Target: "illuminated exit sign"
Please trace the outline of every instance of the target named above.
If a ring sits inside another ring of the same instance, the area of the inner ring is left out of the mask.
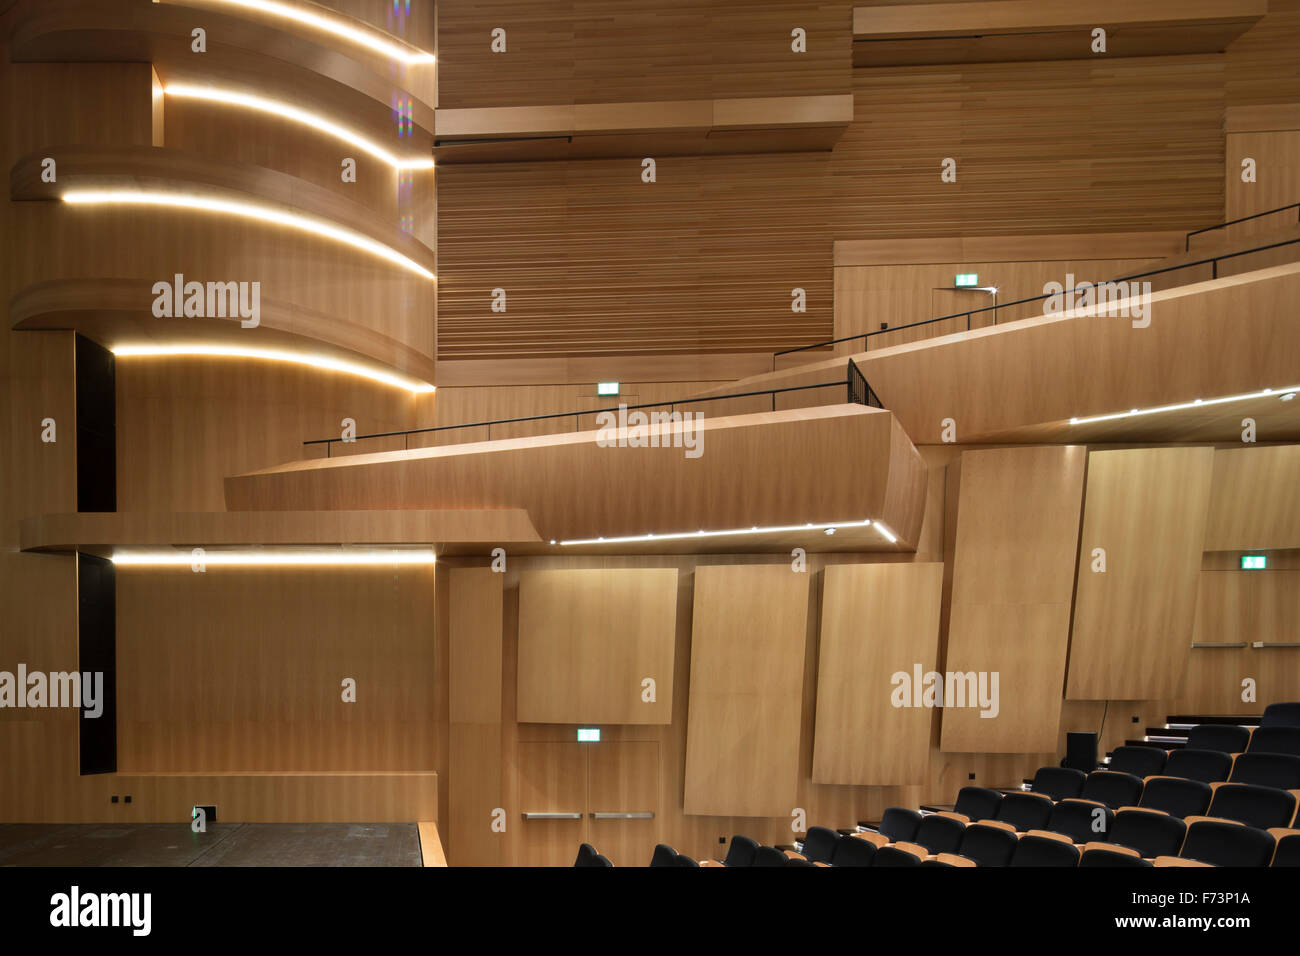
[[[577,731],[577,742],[600,742],[600,728],[579,728]]]
[[[977,287],[979,279],[978,274],[956,274],[954,284],[957,287]]]
[[[1241,558],[1241,568],[1244,570],[1261,570],[1266,569],[1266,556],[1262,555],[1243,555]]]

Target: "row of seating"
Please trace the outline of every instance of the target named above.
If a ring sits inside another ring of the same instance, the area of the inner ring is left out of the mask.
[[[1199,724],[1189,730],[1184,746],[1190,749],[1217,751],[1232,754],[1247,752],[1264,752],[1300,755],[1300,727],[1274,726],[1252,728],[1234,724]],[[1154,743],[1144,745],[1140,744],[1127,746],[1164,752],[1170,749]]]
[[[1257,750],[1231,753],[1218,750],[1189,747],[1167,751],[1153,746],[1125,745],[1114,750],[1105,769],[1140,776],[1165,775],[1209,782],[1233,780],[1233,775],[1248,773],[1272,779],[1267,785],[1286,787],[1296,786],[1300,776],[1300,754]],[[1279,728],[1288,731],[1292,728]]]

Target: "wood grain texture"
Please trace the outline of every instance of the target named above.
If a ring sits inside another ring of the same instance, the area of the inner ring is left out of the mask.
[[[1216,450],[1213,462],[1213,475],[1206,526],[1205,551],[1241,549],[1246,550],[1300,547],[1300,504],[1294,491],[1300,484],[1300,445],[1279,445],[1266,447]]]
[[[502,782],[502,576],[489,568],[461,567],[448,569],[448,628],[445,639],[449,647],[449,727],[447,835],[450,859],[456,866],[501,865],[504,861],[504,846],[500,834],[493,831],[493,812],[504,805],[505,793]]]
[[[432,821],[418,821],[418,831],[422,860],[424,867],[444,867],[448,865],[436,822]]]
[[[941,749],[945,752],[1033,753],[1049,751],[1056,745],[1069,634],[1070,608],[1084,476],[1086,449],[1075,446],[966,451],[962,454],[951,598],[951,612],[944,670],[956,674],[985,674],[991,692],[993,673],[999,675],[996,707],[945,704],[941,717]]]
[[[925,673],[936,669],[943,570],[942,562],[880,565],[842,565],[826,568],[824,575],[817,687],[817,710],[811,778],[818,783],[868,786],[922,784],[928,773],[932,712],[928,707],[894,707],[892,676],[901,671],[911,678],[915,664]]]
[[[520,577],[517,719],[523,722],[562,724],[657,724],[670,722],[673,696],[673,656],[678,574],[671,569],[528,572]],[[654,680],[654,699],[647,701],[644,679]]]
[[[782,564],[768,567],[716,566],[697,568],[691,646],[690,717],[687,730],[684,810],[685,814],[724,816],[782,816],[792,811],[797,790],[800,718],[809,579]]]
[[[1300,640],[1300,570],[1271,569],[1262,571],[1200,571],[1192,639],[1194,643],[1293,643]]]
[[[1072,699],[1157,699],[1172,697],[1177,692],[1191,643],[1214,455],[1212,448],[1188,447],[1098,451],[1090,453],[1066,696]],[[1093,550],[1105,549],[1105,573],[1093,571]]]

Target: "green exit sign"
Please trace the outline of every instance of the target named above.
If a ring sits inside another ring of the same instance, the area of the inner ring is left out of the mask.
[[[600,728],[579,728],[577,731],[577,738],[578,742],[600,742]]]
[[[598,396],[617,396],[620,391],[620,382],[602,382],[597,384],[598,392]]]
[[[1266,556],[1262,555],[1243,555],[1241,558],[1241,568],[1244,570],[1259,570],[1266,569]]]
[[[954,284],[957,287],[973,287],[978,286],[978,274],[956,274]]]

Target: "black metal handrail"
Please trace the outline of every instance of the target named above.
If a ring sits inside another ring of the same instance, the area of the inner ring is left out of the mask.
[[[490,441],[490,426],[557,419],[574,418],[579,429],[581,416],[668,406],[671,414],[678,405],[690,405],[731,399],[770,396],[774,412],[776,394],[823,388],[847,388],[847,402],[881,407],[879,400],[855,365],[850,361],[850,368],[846,379],[829,382],[775,388],[721,395],[706,395],[674,400],[557,413],[383,432],[356,436],[345,443],[378,438],[404,436],[404,444],[409,451],[409,435],[468,428],[487,427]],[[346,442],[341,438],[305,440],[304,445],[327,444],[327,457],[332,457],[332,444]]]
[[[943,321],[965,317],[969,331],[971,315],[992,311],[997,325],[997,310],[1039,301],[1058,295],[1075,292],[1076,286],[1057,293],[1048,293],[991,306],[954,313],[887,328],[832,339],[779,351],[773,353],[773,371],[778,356],[831,346],[861,338],[865,345],[871,337],[923,326]],[[1212,278],[1217,278],[1217,268],[1219,261],[1244,255],[1248,255],[1300,242],[1299,237],[1245,250],[1221,254],[1206,258],[1094,283],[1093,286],[1109,283],[1126,282],[1212,263]]]
[[[1185,251],[1190,251],[1190,241],[1191,237],[1219,229],[1293,209],[1300,210],[1300,202],[1299,202],[1224,222],[1187,233],[1185,239]],[[1296,219],[1300,222],[1300,212]]]

